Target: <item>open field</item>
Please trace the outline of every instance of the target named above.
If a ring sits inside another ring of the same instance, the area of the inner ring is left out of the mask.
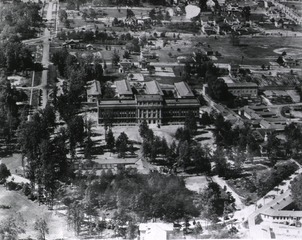
[[[187,177],[183,180],[185,180],[186,187],[190,190],[193,191],[198,192],[198,193],[202,191],[207,187],[208,183],[208,182],[205,176],[196,176],[192,177]]]
[[[36,219],[40,218],[44,218],[48,224],[49,230],[49,235],[47,235],[47,239],[54,239],[58,238],[71,239],[77,239],[72,232],[67,228],[67,224],[66,219],[55,214],[55,211],[49,211],[45,205],[38,206],[40,205],[36,202],[29,200],[23,195],[15,191],[11,191],[5,190],[4,186],[0,186],[0,201],[2,205],[6,205],[12,207],[9,209],[0,209],[0,221],[4,220],[7,217],[12,216],[16,217],[16,213],[20,214],[26,222],[25,233],[19,236],[24,238],[29,236],[36,237],[36,232],[34,229],[34,223]]]
[[[270,37],[260,36],[254,37],[248,36],[250,37],[240,37],[240,46],[233,46],[229,37],[218,37],[218,39],[214,39],[214,37],[196,37],[193,41],[193,45],[199,42],[204,43],[204,45],[210,45],[213,50],[222,53],[222,59],[220,59],[220,62],[227,63],[238,63],[256,65],[267,64],[271,61],[276,61],[279,55],[273,51],[277,49],[285,47],[301,49],[301,45],[302,37]],[[243,61],[241,60],[243,55]]]
[[[137,142],[141,142],[142,140],[139,134],[139,126],[116,126],[112,128],[113,133],[116,139],[120,134],[121,132],[125,132],[128,136],[129,140],[131,140]],[[150,129],[151,129],[155,132],[154,133],[156,136],[165,137],[168,143],[171,144],[174,138],[174,133],[176,132],[177,128],[182,127],[182,125],[161,126],[161,128],[157,128],[156,126],[149,125]],[[98,126],[93,128],[93,132],[97,134],[99,136],[93,139],[94,140],[104,140],[105,138],[105,134],[104,136],[105,131],[103,126]]]

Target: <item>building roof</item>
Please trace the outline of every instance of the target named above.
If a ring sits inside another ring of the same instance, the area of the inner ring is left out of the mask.
[[[133,93],[131,89],[131,87],[129,83],[130,82],[126,80],[122,80],[120,81],[116,81],[115,83],[117,91],[119,95],[132,95]]]
[[[189,107],[190,106],[200,106],[200,104],[197,99],[183,99],[176,98],[172,99],[166,99],[165,101],[167,106],[177,106],[184,105]]]
[[[194,97],[194,95],[190,88],[186,82],[177,82],[179,83],[174,83],[175,89],[180,97],[182,98],[183,97]]]
[[[137,102],[138,101],[142,102],[146,101],[144,102],[153,101],[162,101],[163,99],[161,95],[157,94],[148,94],[144,95],[136,95]]]
[[[136,101],[132,99],[112,99],[108,100],[101,100],[99,103],[100,106],[102,106],[102,108],[106,108],[111,109],[124,107],[126,108],[135,107],[136,109]]]
[[[227,84],[234,83],[234,82],[231,78],[230,76],[223,76],[225,77],[220,77],[220,79],[221,79]]]
[[[164,95],[158,82],[154,80],[154,81],[147,82],[145,83],[146,85],[146,90],[148,94],[158,94],[162,96]]]
[[[140,73],[129,73],[127,77],[129,79],[127,80],[134,81],[140,81],[138,82],[144,81],[144,75]]]
[[[94,159],[95,162],[100,165],[103,164],[123,164],[125,165],[134,164],[139,160],[136,158],[124,158],[126,159],[118,158],[102,158],[104,157],[100,158]]]
[[[261,213],[266,215],[278,217],[302,217],[302,211],[286,210],[282,210],[293,202],[292,198],[290,195],[283,198],[283,199],[273,203],[273,204],[270,208],[263,211],[261,211]]]
[[[155,230],[156,229],[160,229],[164,231],[173,231],[174,227],[173,229],[173,223],[143,223],[139,224],[139,230],[142,231],[146,231],[151,229]]]
[[[90,82],[89,83],[87,90],[87,95],[101,95],[101,89],[100,82],[96,80],[94,80]]]
[[[250,116],[250,118],[255,120],[257,119],[261,119],[261,117],[252,109],[247,106],[246,106],[244,107],[243,108],[244,112]]]
[[[255,83],[249,82],[242,82],[238,83],[226,83],[229,89],[230,88],[244,88],[249,87],[256,88],[259,86]]]

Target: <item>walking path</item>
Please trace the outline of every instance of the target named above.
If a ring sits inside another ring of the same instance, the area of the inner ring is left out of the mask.
[[[235,203],[236,209],[242,209],[246,207],[242,201],[243,197],[239,196],[228,184],[225,180],[220,177],[216,175],[212,177],[212,180],[218,184],[222,188],[226,187],[226,191],[230,192],[234,198],[235,199]]]

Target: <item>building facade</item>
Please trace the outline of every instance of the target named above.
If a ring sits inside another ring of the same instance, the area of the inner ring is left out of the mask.
[[[172,85],[174,86],[168,89],[172,92],[167,94],[166,90],[162,90],[160,84],[155,81],[145,83],[144,87],[138,91],[133,89],[131,86],[132,92],[131,96],[128,83],[126,83],[127,87],[127,98],[124,98],[125,95],[117,93],[118,99],[103,99],[98,102],[98,123],[102,125],[106,124],[117,125],[134,125],[139,124],[145,121],[149,124],[154,124],[158,125],[167,124],[183,124],[187,115],[191,112],[197,117],[199,116],[199,109],[200,105],[198,100],[197,100],[189,87],[186,83],[179,83]]]

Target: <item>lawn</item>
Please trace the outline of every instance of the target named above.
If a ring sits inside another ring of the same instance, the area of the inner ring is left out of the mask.
[[[209,45],[214,51],[218,51],[222,54],[222,58],[219,62],[228,63],[248,64],[255,65],[267,64],[271,61],[275,61],[279,55],[273,50],[284,47],[301,48],[302,37],[270,37],[260,36],[254,37],[250,36],[242,37],[240,39],[240,46],[233,46],[229,37],[222,37],[222,36],[217,39],[213,37],[197,37],[192,41],[192,45],[196,45],[199,41],[205,45]]]
[[[3,186],[0,186],[0,199],[1,205],[4,205],[12,207],[9,209],[0,209],[0,221],[1,221],[10,216],[16,217],[16,213],[20,213],[27,224],[25,228],[26,232],[18,237],[25,238],[29,236],[36,238],[36,232],[34,229],[34,223],[36,219],[40,218],[44,218],[48,224],[49,230],[49,234],[47,235],[47,239],[55,239],[59,238],[70,239],[77,239],[71,230],[67,228],[67,222],[65,217],[60,217],[54,213],[56,211],[51,211],[47,209],[47,206],[43,205],[39,206],[39,204],[28,199],[22,194],[18,192],[14,191],[10,191],[6,190]]]
[[[117,138],[120,134],[121,132],[125,132],[128,136],[129,140],[131,140],[135,142],[142,142],[142,140],[139,134],[139,126],[116,126],[112,128],[112,130],[115,138]],[[159,128],[156,126],[149,125],[150,129],[151,129],[155,132],[154,133],[156,136],[165,137],[168,143],[171,144],[174,138],[174,134],[179,127],[183,127],[182,125],[178,125],[162,126]],[[98,136],[93,138],[94,141],[100,140],[104,140],[105,138],[104,131],[105,133],[104,128],[103,126],[96,126],[93,128],[93,132]]]
[[[191,177],[188,177],[184,178],[185,183],[187,188],[192,191],[198,192],[198,193],[202,191],[206,188],[208,184],[208,179],[207,181],[206,176],[195,176]]]

